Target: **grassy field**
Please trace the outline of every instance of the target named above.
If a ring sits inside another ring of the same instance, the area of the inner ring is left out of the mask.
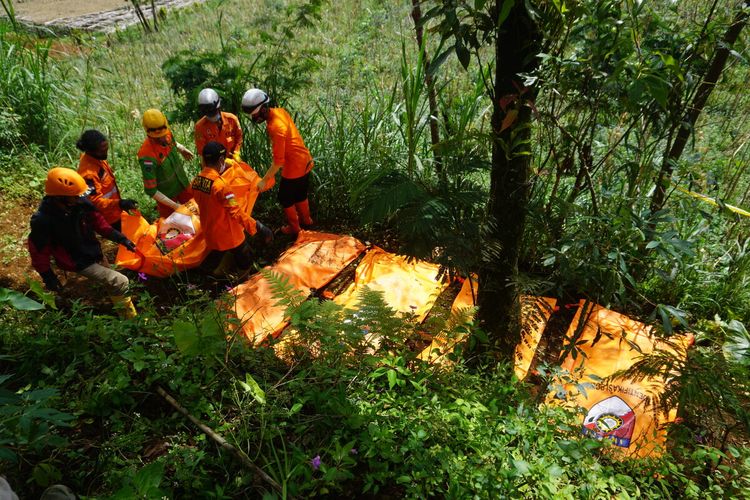
[[[132,116],[150,107],[157,107],[169,114],[175,111],[178,105],[161,68],[166,59],[179,51],[220,51],[222,42],[241,46],[248,56],[264,53],[283,59],[292,59],[309,53],[318,67],[307,77],[314,83],[290,99],[289,108],[293,113],[310,118],[321,106],[323,115],[348,107],[360,108],[370,95],[389,92],[399,71],[398,62],[391,55],[398,53],[402,42],[412,43],[407,9],[403,5],[353,2],[323,7],[322,18],[311,27],[294,29],[294,38],[286,48],[263,44],[258,31],[271,32],[287,23],[284,3],[267,1],[256,3],[228,1],[214,2],[170,13],[160,32],[143,37],[137,26],[110,36],[89,36],[67,41],[78,54],[61,56],[57,67],[63,83],[55,107],[67,129],[57,131],[57,162],[72,165],[76,163],[78,154],[73,145],[79,133],[87,127],[100,128],[111,136],[111,162],[118,170],[118,178],[128,196],[135,196],[148,205],[141,192],[135,153],[144,137],[139,120]],[[329,132],[312,126],[312,120],[301,119],[300,127],[315,156],[325,156],[327,152],[315,150],[317,136]],[[176,138],[185,144],[192,145],[192,123],[174,124]],[[245,130],[248,135],[262,135],[263,131],[250,126]],[[249,159],[257,169],[268,166],[252,162],[254,151],[249,151]],[[191,172],[196,172],[198,167],[195,163]]]

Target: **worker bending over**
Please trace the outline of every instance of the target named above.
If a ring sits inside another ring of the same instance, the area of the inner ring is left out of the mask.
[[[261,192],[271,188],[275,182],[275,174],[281,169],[281,180],[278,193],[278,199],[284,210],[288,223],[280,230],[286,234],[297,234],[300,230],[300,223],[307,226],[312,225],[313,221],[310,215],[308,197],[310,172],[313,167],[312,157],[288,112],[282,108],[270,108],[270,97],[260,89],[250,89],[244,95],[242,101],[242,110],[249,115],[254,123],[266,122],[267,131],[272,147],[272,164],[257,187]]]
[[[122,211],[129,211],[137,208],[137,203],[131,199],[122,199],[116,181],[113,171],[107,160],[109,145],[107,138],[98,130],[92,129],[85,131],[75,145],[82,153],[79,163],[78,172],[84,179],[92,191],[88,198],[113,228],[120,230]]]
[[[268,228],[241,209],[230,186],[221,176],[224,170],[227,152],[225,147],[220,143],[212,141],[204,145],[202,157],[202,170],[192,183],[192,194],[199,207],[201,227],[208,249],[212,251],[208,258],[213,261],[219,261],[227,251],[231,253],[237,266],[245,271],[252,265],[250,238],[265,245],[272,241],[274,235]]]
[[[183,159],[189,161],[194,158],[193,153],[182,145],[176,142],[169,128],[167,120],[163,113],[156,109],[149,109],[144,112],[142,119],[142,124],[147,136],[137,154],[142,171],[145,192],[157,202],[157,209],[160,217],[167,217],[178,207],[190,199],[189,186],[189,180],[183,165]]]
[[[71,169],[56,167],[49,171],[45,184],[45,197],[31,219],[31,231],[28,241],[28,245],[33,267],[40,275],[49,291],[60,291],[61,284],[51,267],[51,257],[55,260],[58,267],[67,271],[72,271],[103,284],[119,314],[130,319],[136,314],[131,298],[127,296],[129,281],[126,276],[100,263],[104,260],[101,247],[95,233],[124,246],[131,251],[135,251],[135,245],[119,231],[111,227],[102,215],[87,198],[90,188],[79,174]]]
[[[195,124],[195,140],[197,155],[202,155],[203,148],[208,142],[213,141],[219,142],[226,148],[228,158],[239,159],[242,140],[242,130],[237,116],[231,113],[221,111],[221,100],[217,92],[207,87],[199,92],[198,101],[199,112],[204,116]]]

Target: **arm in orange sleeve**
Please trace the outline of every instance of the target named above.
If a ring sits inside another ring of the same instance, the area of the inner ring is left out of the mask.
[[[259,190],[262,192],[274,184],[271,179],[275,177],[276,173],[283,168],[285,160],[286,137],[283,131],[276,128],[273,130],[269,130],[269,134],[272,144],[272,164],[263,177],[258,185]]]
[[[243,134],[241,126],[238,119],[235,123],[234,131],[234,152],[238,153],[241,151],[241,147],[243,138]]]
[[[235,197],[234,193],[229,186],[222,182],[223,185],[219,188],[217,195],[222,200],[222,204],[225,210],[227,210],[232,218],[241,223],[247,232],[252,236],[257,232],[255,219],[249,216],[245,211],[241,209]]]
[[[88,173],[82,176],[89,187],[93,188],[94,192],[89,197],[89,199],[100,212],[104,212],[115,207],[119,209],[119,205],[120,197],[105,198],[102,186],[99,177],[92,174]]]
[[[202,155],[203,148],[205,147],[206,143],[204,136],[200,130],[196,127],[194,132],[194,136],[196,148],[196,152],[199,157]]]
[[[274,165],[278,165],[283,168],[285,164],[286,150],[286,139],[287,137],[285,131],[281,130],[277,130],[269,133],[272,145],[272,160]]]

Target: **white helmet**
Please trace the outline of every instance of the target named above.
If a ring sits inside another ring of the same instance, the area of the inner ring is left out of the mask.
[[[259,89],[254,88],[249,90],[243,95],[241,107],[244,112],[253,115],[257,114],[263,105],[269,102],[270,98],[266,93]]]
[[[198,106],[201,113],[205,116],[215,116],[219,111],[221,100],[217,92],[210,88],[206,88],[201,90],[198,96]]]

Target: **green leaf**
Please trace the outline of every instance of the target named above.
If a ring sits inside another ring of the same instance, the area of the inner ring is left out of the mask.
[[[557,9],[560,14],[565,14],[568,10],[567,6],[565,5],[564,1],[560,0],[553,0],[553,4]]]
[[[459,39],[457,41],[454,47],[455,47],[455,51],[458,59],[461,64],[466,71],[470,62],[470,52]]]
[[[135,490],[129,485],[123,487],[115,493],[111,498],[111,500],[129,500],[137,497]]]
[[[133,479],[133,483],[140,496],[153,498],[155,491],[162,482],[164,474],[164,462],[153,462],[137,472]]]
[[[734,361],[743,365],[750,365],[750,335],[744,325],[740,322],[736,320],[732,320],[726,325],[728,332],[727,339],[722,347],[723,352],[726,359]]]
[[[515,468],[518,475],[523,476],[530,472],[530,467],[529,463],[523,460],[518,460],[514,459],[513,462]]]
[[[504,0],[499,13],[497,21],[497,26],[501,26],[505,21],[508,17],[512,9],[515,5],[515,0]]]
[[[37,485],[44,488],[60,481],[62,477],[61,471],[52,465],[45,463],[40,463],[32,470],[32,476]]]
[[[181,353],[187,355],[196,355],[200,353],[200,349],[198,331],[195,325],[187,321],[179,320],[173,323],[172,328],[176,344]]]
[[[29,279],[27,277],[27,282],[29,286],[31,292],[33,292],[37,298],[38,298],[47,306],[55,310],[58,308],[55,302],[55,297],[54,293],[46,291],[40,282],[35,280]]]
[[[13,463],[17,463],[18,458],[16,454],[8,448],[0,447],[0,461],[5,461]]]
[[[431,61],[427,71],[428,76],[434,76],[440,67],[447,59],[450,55],[455,49],[454,46],[452,46],[447,49],[441,53]]]
[[[44,305],[31,299],[16,291],[4,288],[0,288],[0,302],[7,302],[15,309],[23,311],[30,311],[43,309]]]
[[[389,389],[393,389],[393,388],[397,383],[397,374],[395,370],[391,369],[390,368],[387,372],[387,377],[389,384]]]
[[[247,393],[249,393],[253,396],[255,400],[261,404],[266,404],[266,398],[265,393],[254,379],[249,373],[246,373],[244,382],[240,380],[238,382],[245,391]],[[297,403],[292,409],[293,410],[298,404],[301,409],[301,404]]]

